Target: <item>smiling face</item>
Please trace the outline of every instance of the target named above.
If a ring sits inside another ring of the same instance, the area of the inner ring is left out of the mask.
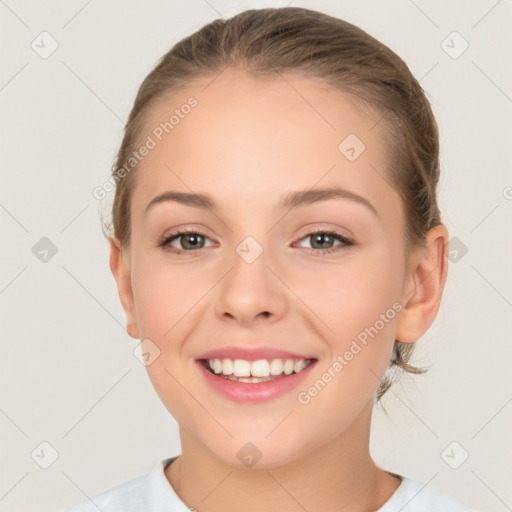
[[[225,71],[205,89],[205,83],[191,86],[159,104],[147,117],[145,137],[193,95],[199,104],[152,149],[139,166],[131,204],[131,241],[125,256],[126,274],[116,273],[131,336],[154,343],[161,353],[146,369],[161,400],[176,419],[190,448],[231,466],[244,467],[236,454],[249,441],[263,454],[258,467],[282,466],[340,439],[354,440],[368,429],[372,400],[390,358],[400,314],[388,314],[394,304],[406,305],[413,281],[407,277],[402,202],[387,177],[384,141],[374,118],[355,106],[346,95],[308,78],[289,75],[286,80],[257,78]],[[314,359],[305,377],[285,392],[266,400],[235,400],[218,391],[207,376],[198,358],[213,349],[273,348]],[[297,397],[320,380],[326,384],[306,402]],[[179,201],[180,193],[209,196],[208,206],[199,206],[206,201]],[[356,354],[353,343],[367,328],[373,334]],[[151,201],[170,191],[176,200]],[[195,233],[176,237],[183,229]],[[343,358],[342,370],[333,363]],[[344,356],[352,348],[351,361]]]

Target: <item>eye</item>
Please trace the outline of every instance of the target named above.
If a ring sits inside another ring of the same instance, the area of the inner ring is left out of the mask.
[[[199,232],[192,230],[184,230],[175,233],[169,236],[165,237],[159,242],[158,246],[163,248],[167,251],[178,254],[189,252],[193,252],[203,248],[204,246],[204,240],[208,238]],[[177,248],[172,246],[171,243],[181,239],[179,243],[181,245],[182,249]]]
[[[204,242],[209,239],[203,234],[193,230],[183,230],[163,238],[158,244],[158,246],[169,252],[177,254],[196,252],[205,247]],[[345,249],[354,244],[351,240],[340,234],[332,231],[322,230],[318,230],[304,236],[301,240],[310,239],[313,246],[318,245],[321,247],[311,247],[309,252],[312,254],[328,254]],[[181,249],[170,244],[178,240]],[[338,240],[339,245],[332,245]]]
[[[329,254],[344,249],[355,244],[352,241],[340,234],[332,231],[318,230],[308,234],[300,240],[310,239],[311,243],[314,246],[308,251],[312,254]],[[333,245],[336,241],[340,242],[337,246]],[[321,247],[314,247],[315,245]]]

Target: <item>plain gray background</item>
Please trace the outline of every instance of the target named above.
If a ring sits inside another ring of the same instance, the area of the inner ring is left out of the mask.
[[[512,306],[510,217],[512,208],[511,143],[512,78],[511,1],[294,1],[241,1],[211,0],[126,2],[90,0],[34,2],[0,1],[2,57],[0,87],[3,114],[0,137],[2,145],[0,204],[1,242],[0,303],[2,335],[0,424],[1,450],[0,511],[53,511],[85,499],[148,471],[158,460],[180,453],[177,425],[158,398],[140,361],[132,354],[138,343],[125,333],[125,318],[108,264],[108,246],[100,230],[99,204],[91,192],[108,178],[126,118],[140,83],[159,58],[177,41],[215,18],[231,16],[247,8],[293,5],[314,8],[356,24],[395,50],[406,62],[430,97],[441,130],[442,178],[439,192],[443,219],[455,241],[442,307],[434,325],[417,345],[416,364],[433,365],[426,375],[404,379],[389,391],[385,403],[389,418],[377,407],[372,426],[371,454],[382,467],[420,480],[479,509],[498,512],[512,510],[512,446],[511,310]],[[48,238],[58,251],[41,257]]]

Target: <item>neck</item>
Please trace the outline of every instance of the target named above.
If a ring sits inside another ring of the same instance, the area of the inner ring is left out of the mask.
[[[348,429],[339,436],[327,442],[317,449],[285,465],[268,469],[263,468],[241,469],[223,464],[201,445],[186,431],[180,430],[182,454],[165,469],[166,477],[180,499],[188,506],[199,512],[236,512],[243,508],[245,512],[272,512],[318,510],[343,512],[362,511],[375,512],[387,501],[399,486],[401,481],[375,465],[369,454],[369,439],[372,403],[369,403]]]

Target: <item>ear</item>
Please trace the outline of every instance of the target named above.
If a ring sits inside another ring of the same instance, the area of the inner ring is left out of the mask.
[[[397,323],[396,339],[404,343],[411,343],[417,341],[427,330],[433,322],[437,314],[446,280],[448,264],[447,255],[448,231],[444,225],[440,224],[431,229],[427,234],[425,246],[414,250],[409,263],[408,274],[405,278],[402,303],[404,307],[400,314]]]
[[[117,284],[119,295],[122,305],[127,317],[127,332],[132,338],[139,339],[135,311],[133,293],[131,283],[131,275],[129,263],[126,259],[124,251],[121,250],[118,240],[114,238],[110,242],[110,268]]]

